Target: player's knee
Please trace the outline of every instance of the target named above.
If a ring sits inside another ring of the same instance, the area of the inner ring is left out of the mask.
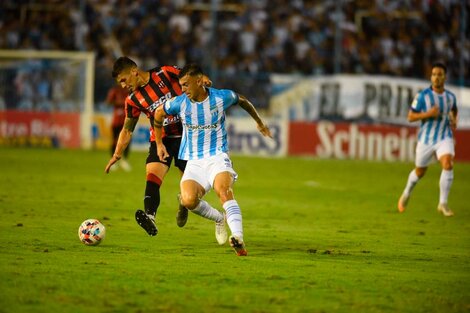
[[[185,207],[190,210],[192,210],[197,207],[197,206],[199,203],[199,198],[196,196],[198,195],[188,194],[183,194],[181,197],[181,204]]]
[[[417,176],[417,177],[421,178],[425,175],[426,171],[426,168],[417,168],[416,167],[415,172]]]
[[[443,162],[442,167],[445,170],[452,170],[453,168],[453,162],[451,160],[447,160]]]
[[[231,187],[227,186],[226,186],[217,190],[217,195],[223,205],[226,201],[232,200],[234,199],[233,190]]]

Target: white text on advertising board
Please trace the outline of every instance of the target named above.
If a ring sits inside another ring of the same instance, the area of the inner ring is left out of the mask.
[[[374,131],[373,127],[360,130],[357,124],[351,123],[346,130],[338,130],[335,124],[330,122],[318,122],[316,130],[320,141],[316,148],[316,152],[317,156],[325,158],[352,159],[357,159],[395,161],[410,161],[414,159],[414,152],[416,141],[416,136],[407,128],[400,128],[398,133],[390,131],[385,133]]]

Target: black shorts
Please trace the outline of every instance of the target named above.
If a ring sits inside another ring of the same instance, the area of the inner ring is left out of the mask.
[[[162,163],[170,167],[172,161],[174,158],[174,165],[184,172],[186,165],[187,161],[179,159],[178,155],[181,142],[181,137],[177,138],[164,137],[162,141],[166,148],[169,155],[166,160],[162,161],[159,158],[157,154],[156,144],[153,140],[150,144],[148,156],[146,160],[146,164],[156,162]]]

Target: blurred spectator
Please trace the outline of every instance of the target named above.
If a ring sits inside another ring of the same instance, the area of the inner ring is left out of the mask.
[[[462,10],[466,10],[468,26],[470,1],[382,0],[344,0],[340,2],[332,0],[317,1],[307,0],[267,0],[218,1],[217,30],[214,35],[218,46],[212,50],[207,49],[211,40],[213,17],[210,11],[212,1],[170,0],[85,0],[78,2],[71,0],[27,0],[21,1],[3,0],[0,16],[0,49],[50,49],[95,51],[99,73],[109,73],[111,61],[124,53],[139,61],[143,69],[152,64],[173,64],[182,65],[188,62],[196,62],[206,65],[215,64],[222,75],[226,73],[265,77],[267,73],[300,73],[308,75],[334,74],[335,30],[341,28],[341,73],[382,74],[420,78],[427,76],[428,65],[438,59],[448,64],[448,83],[463,83],[458,81],[462,66],[458,59],[463,58],[464,84],[470,85],[470,32],[467,26],[462,43]],[[103,82],[106,76],[97,75],[98,93],[95,98],[102,98],[110,84]],[[217,88],[227,87],[216,82]]]

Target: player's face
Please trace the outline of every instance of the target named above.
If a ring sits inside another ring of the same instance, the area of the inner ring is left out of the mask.
[[[136,69],[132,68],[133,69],[127,69],[122,71],[116,78],[117,83],[123,88],[127,89],[130,93],[134,92],[136,89],[138,85],[138,73]]]
[[[445,70],[439,67],[434,67],[432,70],[431,75],[431,79],[432,87],[435,89],[443,89],[446,78]]]
[[[205,89],[201,89],[202,85],[202,77],[199,75],[194,76],[186,75],[182,77],[181,77],[179,81],[182,88],[182,92],[186,94],[187,95],[189,99],[197,101],[201,93]]]

